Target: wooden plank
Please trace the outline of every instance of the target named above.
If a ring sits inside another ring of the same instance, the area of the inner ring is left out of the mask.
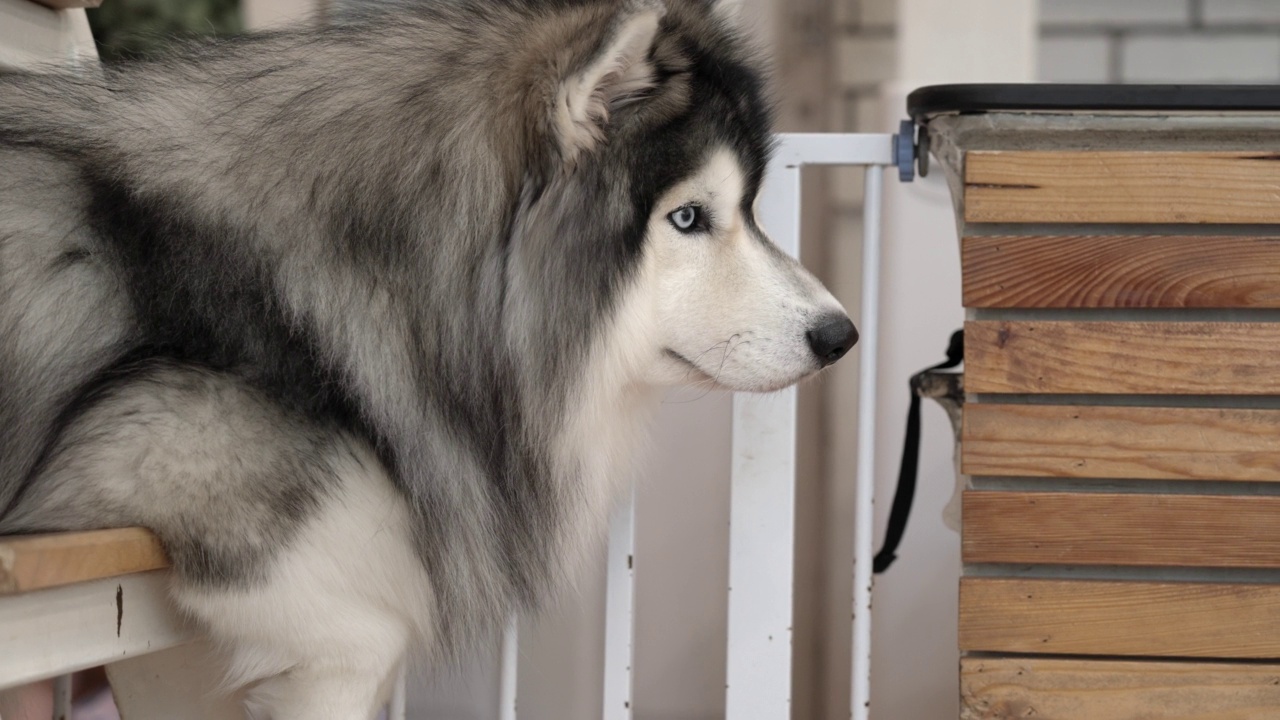
[[[167,567],[168,563],[159,541],[147,530],[139,527],[96,531],[6,537],[0,538],[0,595],[24,592]]]
[[[1280,585],[1256,584],[1097,581],[965,577],[960,580],[959,639],[961,650],[1006,653],[1267,659],[1280,657]]]
[[[961,720],[1022,720],[1029,717],[1056,720],[1253,720],[1274,716],[1280,705],[1280,665],[1248,663],[1105,661],[1032,658],[962,658],[961,663]]]
[[[1280,568],[1280,497],[1028,492],[966,491],[963,497],[962,555],[965,563],[987,563],[1267,568]]]
[[[961,450],[963,474],[984,476],[1117,478],[1189,480],[1280,481],[1280,410],[1085,406],[1016,405],[971,403],[964,407]]]
[[[1227,152],[1039,151],[972,151],[966,154],[964,212],[966,222],[1107,223],[1274,223],[1280,221],[1280,203],[1275,202],[1280,186],[1280,153],[1258,150]]]
[[[965,379],[967,392],[996,393],[1273,395],[1280,393],[1280,323],[1200,322],[1144,322],[972,321],[965,324]]]
[[[965,306],[981,308],[1280,308],[1280,237],[1132,235],[1084,236],[1031,236],[969,236],[962,239],[963,297]]]

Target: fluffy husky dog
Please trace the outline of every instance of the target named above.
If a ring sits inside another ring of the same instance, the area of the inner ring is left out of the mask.
[[[817,281],[766,239],[752,212],[770,151],[769,116],[757,64],[715,6],[694,0],[449,0],[362,18],[343,28],[286,32],[180,48],[167,59],[82,75],[19,75],[0,78],[0,533],[145,525],[161,537],[175,568],[173,599],[229,654],[231,686],[253,685],[251,702],[275,720],[369,718],[405,652],[421,645],[435,662],[449,662],[564,582],[597,537],[664,385],[695,382],[738,391],[771,391],[796,382],[838,359],[857,339],[849,318]]]

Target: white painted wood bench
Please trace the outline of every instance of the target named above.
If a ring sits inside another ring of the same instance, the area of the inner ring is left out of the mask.
[[[73,672],[104,665],[123,718],[196,718],[189,699],[211,692],[218,676],[204,644],[168,602],[166,591],[168,561],[154,536],[140,528],[0,538],[0,680],[0,692],[48,678],[60,678],[55,685],[54,718],[68,717],[71,684],[65,679]],[[230,703],[221,710],[198,718],[243,718]]]
[[[195,629],[171,605],[167,596],[168,562],[158,540],[144,528],[121,529],[0,538],[0,720],[6,716],[5,690],[55,677],[54,720],[69,718],[71,673],[104,665],[122,720],[244,720],[239,697],[214,702],[223,667]],[[391,720],[404,720],[404,685],[402,677],[391,704]],[[205,701],[196,708],[193,698]]]

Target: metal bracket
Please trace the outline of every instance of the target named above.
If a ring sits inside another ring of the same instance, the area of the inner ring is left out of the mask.
[[[894,158],[898,171],[899,181],[904,182],[913,182],[915,173],[915,123],[911,120],[902,120],[900,124],[899,133],[894,136]]]
[[[930,140],[927,126],[921,126],[917,129],[914,122],[910,120],[901,120],[898,134],[894,135],[894,158],[901,182],[913,182],[917,167],[920,177],[927,177],[929,169],[929,156]]]

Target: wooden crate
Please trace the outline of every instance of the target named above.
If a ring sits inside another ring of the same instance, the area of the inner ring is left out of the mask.
[[[961,463],[972,484],[963,499],[962,551],[965,568],[960,590],[961,706],[964,720],[1036,717],[1054,720],[1113,720],[1280,717],[1280,611],[1280,161],[1280,116],[1164,117],[1144,113],[1045,117],[997,113],[933,117],[928,125],[953,191],[962,246],[966,354]]]

